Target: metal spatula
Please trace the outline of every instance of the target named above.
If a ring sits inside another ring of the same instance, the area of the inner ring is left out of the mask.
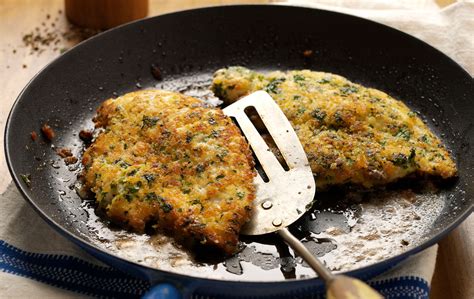
[[[241,233],[247,235],[258,235],[277,232],[293,250],[305,260],[325,282],[328,298],[382,298],[382,296],[362,281],[341,275],[334,275],[286,228],[302,216],[312,205],[316,189],[314,178],[305,152],[297,136],[290,123],[279,107],[265,91],[258,91],[237,101],[224,109],[224,113],[236,120],[268,178],[266,183],[261,175],[257,175],[254,181],[257,187],[257,195],[254,204],[254,213],[252,219],[243,229]],[[254,107],[282,155],[289,169],[285,170],[273,153],[245,112],[248,107]]]

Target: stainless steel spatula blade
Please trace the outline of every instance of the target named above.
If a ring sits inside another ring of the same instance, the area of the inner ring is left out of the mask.
[[[383,297],[362,281],[341,275],[334,275],[286,228],[304,214],[312,205],[316,189],[314,178],[305,152],[294,130],[286,117],[279,107],[265,91],[258,91],[243,98],[224,109],[225,114],[235,119],[243,132],[269,180],[265,182],[259,174],[255,179],[257,190],[256,199],[254,203],[254,213],[251,220],[243,229],[241,233],[248,235],[256,235],[277,232],[294,251],[308,263],[326,283],[327,298],[357,298],[378,299]],[[289,169],[285,170],[271,150],[245,112],[248,107],[254,107],[282,155]]]
[[[263,91],[258,91],[243,98],[223,110],[225,114],[235,119],[243,132],[269,180],[266,183],[260,175],[256,176],[254,182],[257,188],[257,192],[252,219],[243,229],[241,233],[247,235],[259,235],[276,231],[291,224],[301,217],[312,204],[315,193],[315,181],[305,152],[292,126],[282,111],[269,94]],[[274,155],[249,118],[245,111],[248,107],[254,107],[282,155],[290,170],[285,170]]]

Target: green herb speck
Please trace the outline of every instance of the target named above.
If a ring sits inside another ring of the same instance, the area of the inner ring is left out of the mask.
[[[148,183],[152,183],[155,179],[155,176],[152,174],[146,174],[143,176]]]
[[[298,83],[305,80],[305,77],[301,75],[297,74],[296,73],[293,77],[294,82]]]
[[[218,84],[213,84],[211,89],[215,96],[219,98],[224,98],[226,96],[226,92],[224,88],[223,87],[222,83],[216,83]]]
[[[424,136],[420,137],[420,140],[425,143],[429,144],[430,143],[429,139],[427,135],[422,135]]]
[[[225,157],[228,155],[228,152],[229,151],[226,150],[222,151],[223,152],[217,154],[216,157],[219,158],[220,161],[223,162]]]
[[[286,80],[285,78],[277,78],[279,79],[274,79],[265,87],[265,91],[269,92],[270,93],[277,94],[280,92],[279,87],[280,84]]]
[[[20,174],[20,177],[27,186],[28,187],[32,186],[31,185],[31,175],[29,174]]]
[[[127,176],[132,176],[136,174],[138,170],[136,169],[133,170],[128,173],[127,172]]]
[[[326,113],[326,112],[321,110],[317,108],[317,109],[314,110],[311,114],[311,116],[318,120],[318,121],[322,122],[325,118],[327,114]]]
[[[200,205],[200,211],[203,211],[204,207],[199,199],[195,199],[191,201],[190,204],[193,205]]]
[[[414,158],[415,160],[416,153],[414,149],[412,148],[408,157],[405,155],[401,153],[395,154],[392,158],[392,160],[391,160],[393,164],[403,168],[405,169],[409,167],[408,166],[409,164],[413,164],[415,162]]]
[[[143,116],[142,121],[142,129],[145,128],[150,128],[155,126],[159,120],[159,118],[155,116],[149,117],[151,116]]]
[[[401,138],[407,141],[410,140],[411,135],[410,131],[406,128],[400,128],[398,132],[393,136],[400,138]]]
[[[344,87],[340,88],[341,93],[345,95],[346,95],[358,92],[358,88],[356,86],[350,85],[345,85]]]
[[[198,164],[196,167],[196,171],[197,173],[201,173],[205,170],[205,166],[202,164]]]
[[[317,83],[324,84],[330,83],[331,81],[331,79],[329,78],[324,78],[322,79],[317,81]]]

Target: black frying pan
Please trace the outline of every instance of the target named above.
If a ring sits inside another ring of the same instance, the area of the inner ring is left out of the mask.
[[[293,296],[301,292],[313,292],[322,285],[320,281],[303,275],[268,272],[260,272],[265,267],[254,262],[250,270],[232,274],[226,273],[222,279],[210,279],[211,275],[178,270],[165,271],[141,265],[100,247],[94,240],[88,221],[94,216],[87,212],[88,208],[71,187],[79,170],[76,166],[66,167],[44,139],[32,142],[29,132],[38,131],[43,123],[48,122],[56,132],[55,146],[68,146],[79,157],[83,147],[77,135],[79,131],[92,126],[91,120],[97,107],[104,99],[141,88],[158,87],[203,94],[214,70],[228,65],[241,65],[260,70],[305,68],[339,74],[361,84],[380,89],[404,101],[422,116],[453,152],[459,166],[459,178],[454,184],[442,189],[443,205],[427,229],[419,233],[417,243],[400,253],[389,254],[367,266],[356,267],[347,273],[364,279],[377,274],[409,256],[437,242],[471,213],[473,205],[474,189],[472,182],[474,155],[470,147],[474,140],[472,115],[474,115],[474,85],[472,77],[456,63],[432,47],[404,33],[370,21],[342,14],[305,8],[277,6],[227,6],[193,10],[165,15],[140,21],[109,31],[81,44],[58,58],[37,75],[22,92],[13,107],[6,126],[5,147],[7,162],[15,182],[24,196],[46,221],[68,238],[95,256],[132,274],[155,281],[166,280],[198,293],[212,295],[278,295]],[[341,216],[351,207],[337,205],[329,210],[325,204],[320,204],[314,211],[322,222],[347,223]],[[244,240],[248,245],[255,244],[256,248],[274,246],[276,255],[291,257],[291,253],[270,238]],[[323,254],[336,248],[319,240],[314,247],[315,253]],[[164,81],[157,81],[150,71],[151,64],[159,65]],[[244,261],[232,259],[222,263],[214,261],[218,270],[235,263],[248,265]],[[305,238],[304,232],[311,227],[305,221],[294,227]],[[21,179],[22,173],[31,175],[31,185],[27,186]],[[302,53],[308,49],[313,51],[312,57],[305,57]],[[203,267],[213,268],[212,262],[207,261]],[[303,265],[298,265],[295,271],[304,271]],[[281,269],[283,259],[278,259]]]

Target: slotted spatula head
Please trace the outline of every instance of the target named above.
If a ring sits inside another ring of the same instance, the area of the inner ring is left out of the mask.
[[[315,181],[307,157],[295,132],[284,114],[270,96],[265,91],[258,91],[238,101],[224,109],[225,114],[235,119],[243,132],[269,180],[265,182],[259,174],[255,179],[257,190],[256,199],[254,203],[254,214],[250,221],[240,233],[248,235],[259,235],[277,231],[289,246],[310,265],[326,283],[327,293],[327,298],[344,299],[350,298],[359,299],[382,299],[382,296],[362,281],[341,275],[334,275],[294,236],[285,228],[302,216],[307,209],[311,208],[315,192]],[[271,150],[247,115],[245,110],[250,107],[254,107],[283,157],[289,169],[285,170]]]
[[[258,91],[238,101],[224,109],[225,114],[235,119],[243,132],[269,180],[265,182],[259,174],[255,179],[257,194],[254,204],[254,214],[250,221],[240,233],[248,235],[259,235],[276,231],[294,251],[310,265],[326,283],[327,293],[328,298],[381,299],[382,296],[363,282],[353,278],[332,274],[291,232],[285,228],[302,216],[307,209],[311,208],[315,192],[315,181],[307,157],[295,132],[284,114],[273,100],[266,92]],[[250,107],[254,107],[283,157],[289,169],[285,170],[271,150],[247,115],[245,110]]]
[[[290,123],[282,111],[269,94],[263,91],[258,91],[241,99],[223,110],[225,114],[235,119],[249,143],[264,171],[269,180],[265,182],[261,176],[257,175],[254,181],[257,191],[252,220],[240,232],[245,235],[257,235],[271,233],[290,225],[303,215],[311,207],[315,193],[315,181],[305,152],[297,136]],[[254,107],[282,155],[290,170],[285,170],[282,166],[247,115],[245,109],[249,107]]]

